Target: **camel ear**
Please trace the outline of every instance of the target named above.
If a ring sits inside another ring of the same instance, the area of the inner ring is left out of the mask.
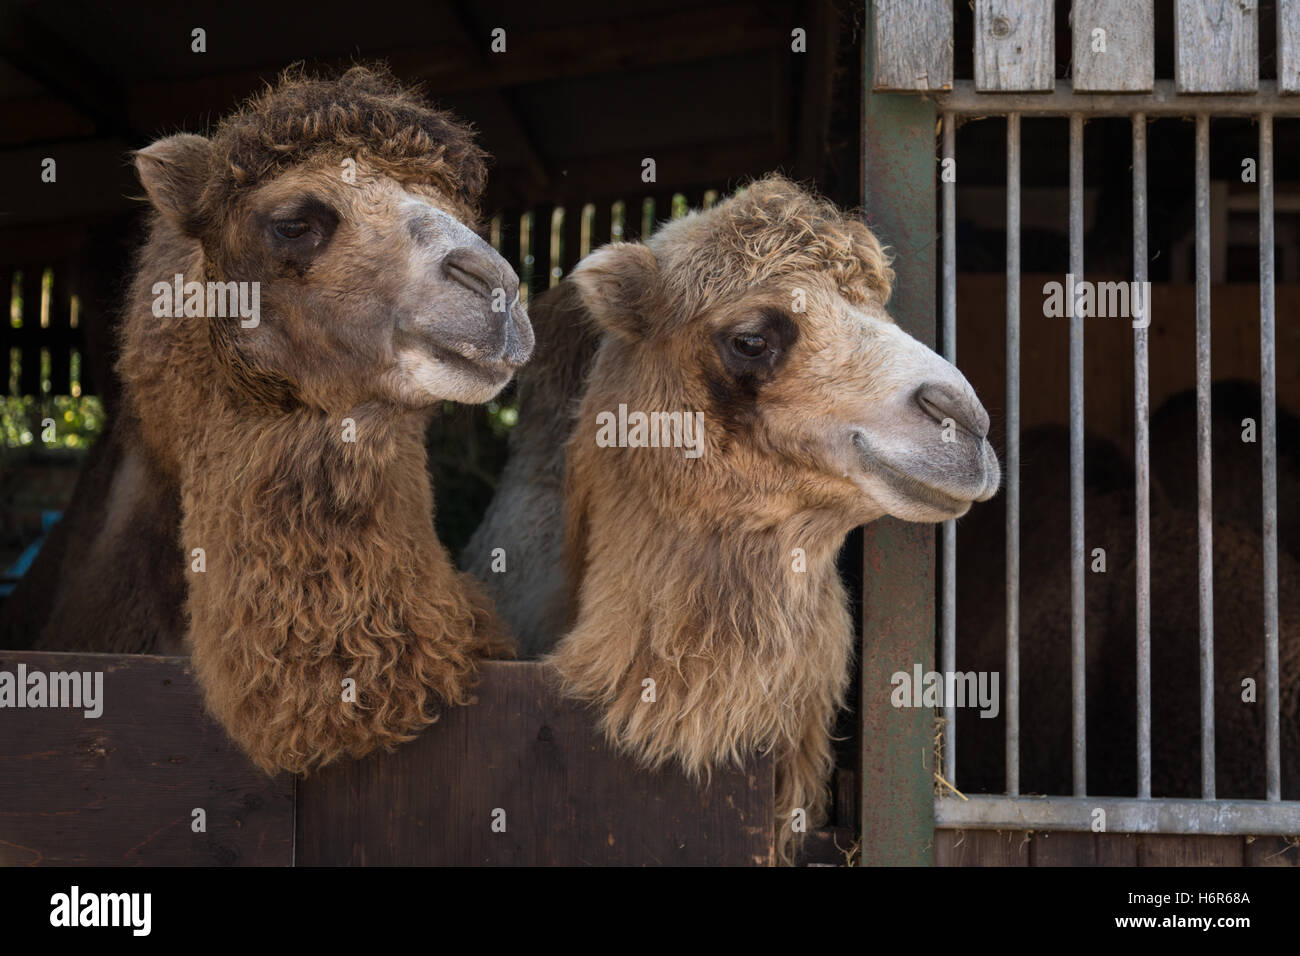
[[[195,234],[199,198],[208,180],[212,145],[205,137],[191,134],[177,134],[158,140],[147,147],[134,153],[134,163],[141,182],[156,209],[190,235]]]
[[[649,248],[640,243],[611,243],[594,251],[579,263],[570,278],[577,286],[582,303],[601,327],[633,340],[640,339],[648,333],[653,305],[660,282],[657,261]]]

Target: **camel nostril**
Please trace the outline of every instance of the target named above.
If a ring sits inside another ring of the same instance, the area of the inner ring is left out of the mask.
[[[929,383],[917,389],[914,400],[926,415],[941,425],[949,418],[961,429],[980,439],[986,438],[989,425],[988,415],[978,401],[945,384]]]
[[[481,250],[473,248],[462,248],[453,250],[445,256],[442,262],[442,271],[445,276],[473,292],[490,300],[504,299],[504,307],[508,309],[518,292],[518,282],[512,275],[508,277],[502,267],[504,263],[494,261],[495,255],[490,256]]]

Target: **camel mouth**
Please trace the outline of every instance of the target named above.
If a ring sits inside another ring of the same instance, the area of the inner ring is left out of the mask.
[[[515,363],[504,357],[490,359],[474,358],[439,343],[431,337],[426,336],[421,339],[422,348],[436,361],[455,370],[484,380],[489,383],[502,386],[508,382],[523,363]]]
[[[974,502],[987,500],[995,494],[1000,484],[1000,471],[995,453],[987,441],[979,438],[976,455],[979,462],[972,468],[969,460],[956,467],[954,462],[932,462],[918,458],[892,460],[875,447],[865,433],[855,429],[851,438],[862,472],[885,486],[889,493],[902,499],[906,506],[898,516],[910,520],[947,520],[963,516]],[[918,516],[918,512],[927,513],[924,517]]]

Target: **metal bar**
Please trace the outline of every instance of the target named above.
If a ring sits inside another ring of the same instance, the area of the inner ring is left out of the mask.
[[[1138,797],[1151,797],[1151,708],[1150,625],[1151,617],[1150,568],[1149,373],[1148,333],[1152,305],[1148,294],[1143,326],[1134,328],[1134,355],[1136,566],[1136,644]],[[1132,117],[1133,234],[1134,280],[1139,289],[1145,289],[1148,275],[1147,175],[1146,116],[1140,113]]]
[[[1019,601],[1020,579],[1019,523],[1020,493],[1019,456],[1020,432],[1020,191],[1020,116],[1013,113],[1007,117],[1007,197],[1006,248],[1007,252],[1006,317],[1006,376],[1007,382],[1006,491],[1007,637],[1006,669],[1006,789],[1009,796],[1019,795]]]
[[[1215,798],[1215,740],[1213,690],[1214,663],[1213,642],[1212,518],[1210,318],[1209,117],[1202,112],[1196,118],[1195,196],[1196,256],[1196,354],[1198,525],[1198,583],[1202,785],[1203,799]]]
[[[1263,560],[1265,681],[1264,694],[1266,729],[1266,796],[1269,801],[1280,801],[1280,736],[1278,583],[1276,445],[1276,382],[1273,142],[1273,119],[1264,114],[1259,120],[1259,195],[1261,386]]]
[[[946,113],[942,118],[943,135],[942,194],[942,324],[941,339],[944,359],[956,365],[956,329],[955,160],[955,116]],[[943,523],[942,538],[942,671],[953,672],[957,671],[956,650],[956,537],[957,531],[955,519]],[[945,745],[943,751],[943,773],[946,780],[956,786],[956,707],[954,701],[946,699],[944,709]]]
[[[979,794],[964,800],[953,796],[936,800],[936,827],[946,829],[1022,829],[1091,832],[1095,809],[1105,810],[1106,832],[1178,834],[1247,834],[1257,836],[1290,836],[1300,831],[1300,802],[1238,801],[1219,800],[1050,797],[1027,796],[1016,798]]]
[[[1084,420],[1083,347],[1084,321],[1078,310],[1071,308],[1069,344],[1070,519],[1071,575],[1071,672],[1073,739],[1072,763],[1074,794],[1081,797],[1087,793],[1086,780],[1085,565],[1084,522]],[[1082,281],[1084,269],[1083,186],[1083,115],[1075,113],[1069,118],[1069,249],[1070,271],[1074,281]],[[1073,300],[1073,284],[1069,293]]]
[[[1076,92],[1067,84],[1058,85],[1055,91],[1046,93],[977,92],[972,80],[955,80],[951,92],[932,93],[941,111],[976,117],[1017,113],[1026,116],[1066,116],[1077,112],[1091,115],[1128,115],[1141,111],[1151,116],[1193,116],[1201,112],[1225,116],[1256,116],[1263,115],[1292,116],[1300,115],[1300,97],[1279,95],[1276,81],[1261,81],[1259,92],[1245,95],[1227,94],[1176,94],[1172,80],[1156,80],[1154,92],[1133,94],[1097,94]]]

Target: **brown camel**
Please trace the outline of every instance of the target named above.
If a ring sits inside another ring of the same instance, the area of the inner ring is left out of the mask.
[[[941,521],[994,494],[1000,479],[996,457],[985,439],[988,417],[960,372],[894,325],[884,308],[893,277],[880,244],[865,226],[779,177],[772,175],[712,209],[671,222],[646,243],[607,245],[584,260],[566,283],[533,304],[546,329],[580,318],[597,326],[601,336],[567,448],[566,555],[574,624],[550,658],[569,693],[596,704],[610,742],[652,767],[673,761],[697,778],[759,750],[774,750],[777,762],[777,842],[780,859],[790,862],[802,823],[814,826],[824,818],[832,720],[845,694],[854,635],[834,557],[851,528],[887,514],[915,521]],[[543,355],[556,383],[574,384],[574,374],[543,342]],[[529,553],[526,543],[504,539],[479,545]],[[532,403],[523,416],[561,414],[564,409]],[[661,416],[638,430],[637,413]]]
[[[93,585],[97,601],[135,589],[149,603],[150,584],[172,578],[170,562],[154,569],[115,554],[138,527],[179,561],[186,590],[187,643],[209,708],[260,767],[298,771],[408,739],[444,706],[467,702],[476,655],[506,653],[509,645],[476,582],[456,571],[434,533],[432,492],[425,465],[424,434],[432,406],[444,400],[484,402],[497,393],[532,352],[532,332],[510,267],[472,230],[486,167],[468,129],[380,72],[355,67],[334,81],[292,73],[223,122],[211,138],[182,134],[160,140],[136,155],[136,167],[155,212],[124,312],[121,351],[124,415],[114,428],[120,450],[98,538],[87,547],[115,583]],[[124,583],[113,562],[138,577]]]

